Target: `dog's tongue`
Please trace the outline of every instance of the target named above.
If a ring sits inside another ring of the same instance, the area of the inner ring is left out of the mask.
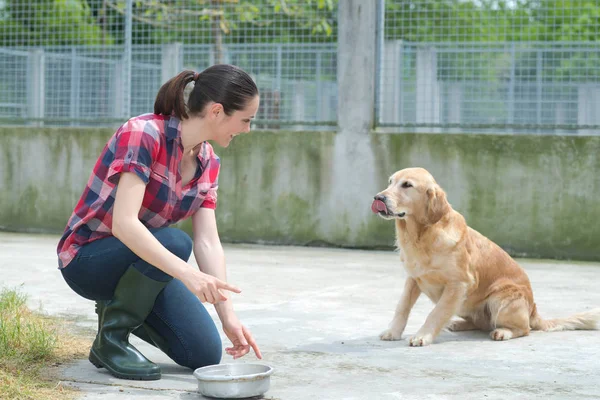
[[[373,213],[386,212],[387,214],[387,208],[384,202],[380,200],[374,200],[371,207]]]

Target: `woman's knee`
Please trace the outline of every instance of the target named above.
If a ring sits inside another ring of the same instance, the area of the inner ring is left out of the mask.
[[[220,364],[222,357],[222,344],[218,332],[215,336],[211,335],[207,337],[206,335],[190,335],[184,338],[179,337],[175,344],[171,341],[168,354],[177,364],[191,369],[195,369],[206,366]]]
[[[156,238],[160,241],[163,246],[183,260],[187,261],[192,253],[193,246],[193,242],[191,238],[187,233],[180,229],[168,227],[169,228],[163,228],[155,233]]]
[[[208,341],[203,345],[197,346],[197,348],[192,348],[189,355],[187,368],[195,369],[210,365],[215,365],[220,363],[222,358],[222,344],[220,339],[217,334],[217,340]],[[202,343],[206,338],[198,338],[198,343]]]
[[[204,306],[200,302],[198,298],[189,291],[181,281],[174,278],[165,288],[157,298],[153,312],[149,316],[147,320],[169,343],[169,355],[177,364],[194,369],[208,365],[219,364],[222,357],[222,342],[216,325]]]

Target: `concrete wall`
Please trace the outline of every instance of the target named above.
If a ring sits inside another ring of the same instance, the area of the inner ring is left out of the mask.
[[[586,260],[600,260],[600,159],[600,137],[374,134],[364,136],[279,131],[275,132],[257,132],[236,138],[229,149],[215,148],[222,159],[218,216],[220,233],[224,241],[290,244],[325,244],[354,247],[383,248],[393,246],[393,225],[371,214],[370,207],[373,195],[385,186],[388,176],[396,170],[410,166],[421,166],[430,170],[445,190],[453,207],[465,215],[469,224],[494,240],[513,254]],[[98,129],[0,128],[0,230],[61,232],[111,131]],[[190,223],[180,224],[190,232]]]

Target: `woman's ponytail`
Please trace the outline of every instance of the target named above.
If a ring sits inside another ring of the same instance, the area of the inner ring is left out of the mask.
[[[156,97],[154,105],[154,114],[173,115],[182,120],[188,118],[184,96],[184,90],[189,83],[197,80],[198,75],[195,71],[186,70],[169,80],[161,86]]]

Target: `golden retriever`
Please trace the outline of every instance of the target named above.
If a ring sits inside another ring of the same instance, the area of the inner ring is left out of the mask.
[[[395,220],[396,232],[396,243],[407,274],[404,289],[389,328],[380,334],[381,340],[400,340],[411,310],[422,292],[434,302],[435,306],[420,329],[409,341],[411,346],[425,346],[431,344],[442,329],[446,328],[451,331],[480,330],[491,331],[490,335],[493,340],[506,340],[528,335],[531,329],[548,331],[584,329],[595,329],[600,317],[600,308],[562,319],[544,320],[537,313],[530,282],[524,270],[501,248],[486,237],[468,226],[463,216],[451,207],[444,191],[427,170],[420,168],[407,168],[393,174],[386,189],[375,195],[371,210],[383,218]],[[450,321],[455,314],[463,319]]]

